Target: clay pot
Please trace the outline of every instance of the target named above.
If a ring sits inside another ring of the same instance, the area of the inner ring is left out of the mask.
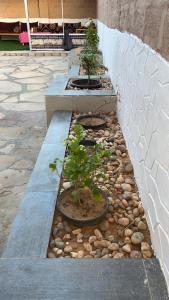
[[[87,115],[82,115],[77,118],[77,123],[78,123],[84,127],[86,129],[91,129],[95,130],[100,129],[106,127],[106,121],[104,117],[98,114],[85,114]]]
[[[57,200],[57,207],[66,220],[77,226],[95,225],[101,222],[101,221],[105,215],[108,209],[109,204],[108,199],[104,193],[100,190],[100,193],[102,197],[102,200],[98,201],[94,200],[95,201],[93,204],[93,209],[90,209],[88,215],[86,215],[83,211],[83,207],[79,206],[79,208],[76,203],[73,201],[71,193],[74,191],[74,187],[70,187],[64,191],[60,194]]]

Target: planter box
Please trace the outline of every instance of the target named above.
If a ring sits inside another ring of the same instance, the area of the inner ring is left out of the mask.
[[[87,112],[90,110],[92,112],[109,112],[116,111],[117,96],[116,95],[114,89],[110,90],[102,89],[104,90],[89,90],[85,89],[81,90],[70,90],[66,89],[68,83],[71,78],[87,78],[87,76],[74,76],[70,74],[68,75],[59,76],[55,79],[54,79],[51,85],[47,91],[45,96],[46,100],[47,123],[49,124],[52,116],[55,111],[64,111]],[[92,76],[91,78],[96,78],[96,76]],[[108,77],[103,77],[106,78]]]
[[[56,112],[53,117],[29,182],[26,193],[11,229],[7,245],[0,263],[1,276],[0,277],[0,299],[11,299],[15,300],[24,299],[46,299],[51,300],[56,298],[65,300],[86,299],[108,300],[115,299],[140,299],[144,300],[159,299],[164,300],[168,299],[164,278],[157,259],[151,259],[147,260],[141,259],[134,260],[128,259],[113,260],[109,259],[87,259],[83,260],[63,259],[47,259],[46,256],[49,239],[59,184],[59,181],[50,183],[47,170],[49,161],[57,156],[62,159],[65,153],[65,149],[63,141],[68,134],[71,118],[71,112]]]

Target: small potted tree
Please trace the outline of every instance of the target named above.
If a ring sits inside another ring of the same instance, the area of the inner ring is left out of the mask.
[[[82,78],[76,79],[71,82],[71,86],[83,89],[96,89],[101,87],[101,83],[99,79],[94,79],[90,77],[93,75],[97,75],[97,69],[101,66],[99,57],[100,53],[98,49],[99,38],[97,32],[96,28],[92,24],[87,28],[86,33],[86,39],[84,47],[80,54],[80,58],[81,64],[85,71],[88,78]]]
[[[75,87],[86,89],[96,89],[101,87],[102,85],[100,79],[95,79],[91,78],[91,75],[96,75],[97,73],[98,68],[100,67],[105,70],[108,70],[99,62],[101,61],[100,56],[101,53],[98,49],[99,39],[96,28],[94,27],[92,22],[91,22],[86,32],[86,39],[84,49],[82,50],[80,54],[80,58],[81,64],[85,71],[88,78],[79,78],[72,81],[71,84],[74,88]],[[98,129],[102,128],[106,126],[106,122],[104,117],[99,114],[99,110],[100,106],[99,106],[94,114],[90,115],[82,115],[78,117],[77,122],[78,122],[86,129]]]
[[[108,206],[108,200],[104,193],[99,189],[95,182],[96,178],[103,177],[103,173],[101,169],[102,164],[104,158],[111,155],[110,151],[106,150],[101,144],[97,144],[92,147],[92,153],[87,146],[87,148],[80,143],[85,138],[85,133],[81,125],[76,124],[74,128],[75,135],[73,136],[70,135],[66,141],[68,154],[65,158],[63,162],[63,174],[64,178],[70,182],[71,187],[61,193],[57,201],[57,206],[60,211],[65,218],[72,222],[76,225],[81,226],[89,224],[92,225],[96,224],[101,221],[107,210]],[[56,159],[49,166],[52,171],[57,171],[58,166],[61,162]]]

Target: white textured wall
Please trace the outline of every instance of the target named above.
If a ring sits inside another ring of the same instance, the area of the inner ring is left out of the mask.
[[[107,27],[102,23],[98,21],[98,30],[100,38],[100,47],[103,52],[104,62],[108,68],[114,87],[118,91],[120,100],[118,102],[118,117],[121,125],[128,149],[130,157],[134,166],[135,176],[146,213],[151,233],[152,242],[155,252],[161,263],[169,288],[169,64],[155,52],[133,35],[126,33],[122,33],[117,30],[111,29]]]

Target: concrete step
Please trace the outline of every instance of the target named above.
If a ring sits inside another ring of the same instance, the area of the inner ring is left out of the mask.
[[[0,259],[0,266],[1,273],[0,280],[0,300],[6,300],[10,299],[17,300],[52,300],[50,299],[65,300],[164,300],[168,299],[165,281],[157,259],[140,260],[126,259],[38,259]]]

